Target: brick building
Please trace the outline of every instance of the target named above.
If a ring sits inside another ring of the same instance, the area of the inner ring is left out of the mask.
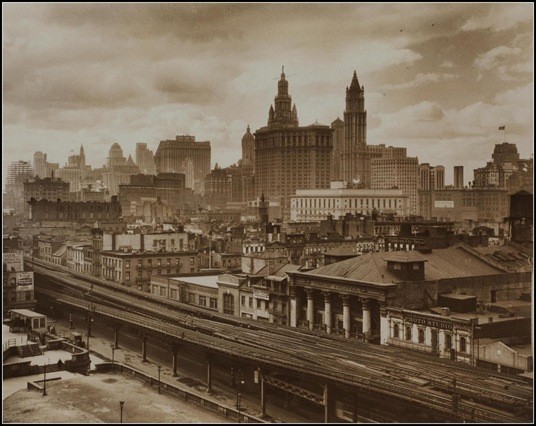
[[[30,220],[35,221],[77,221],[88,222],[101,221],[114,222],[119,220],[121,216],[121,206],[117,199],[117,195],[112,197],[110,202],[67,202],[59,200],[55,201],[31,199],[28,203],[30,207],[29,216]]]

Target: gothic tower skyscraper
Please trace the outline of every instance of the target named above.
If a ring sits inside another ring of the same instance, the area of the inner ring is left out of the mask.
[[[342,152],[342,179],[351,182],[355,179],[366,184],[367,177],[367,160],[366,137],[367,115],[364,103],[365,99],[364,86],[360,86],[355,70],[353,76],[350,86],[346,88],[346,108],[344,113],[345,133],[345,139]]]
[[[274,103],[275,109],[272,105],[270,106],[268,124],[270,126],[276,125],[281,126],[298,126],[297,110],[295,105],[292,106],[292,99],[288,92],[288,82],[285,75],[283,66],[280,79],[278,83],[278,93],[275,98]]]

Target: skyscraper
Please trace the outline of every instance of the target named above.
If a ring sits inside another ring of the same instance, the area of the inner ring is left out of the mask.
[[[444,188],[444,166],[440,165],[436,166],[432,166],[428,163],[424,163],[419,166],[419,189],[426,190],[440,190]]]
[[[140,170],[140,173],[145,174],[156,175],[156,166],[153,151],[147,148],[147,143],[137,143],[135,157],[136,155],[136,163]]]
[[[344,114],[345,134],[345,138],[341,156],[342,176],[343,180],[350,182],[358,180],[368,186],[370,183],[368,180],[369,157],[366,148],[366,137],[367,115],[364,104],[365,99],[364,86],[360,86],[355,70],[353,76],[350,86],[346,88],[346,106]]]
[[[331,156],[333,144],[333,129],[317,122],[309,126],[299,128],[296,105],[292,106],[292,101],[288,91],[288,82],[283,69],[278,85],[278,92],[274,102],[275,108],[271,105],[269,110],[267,126],[258,129],[255,133],[255,182],[257,195],[264,193],[265,197],[271,200],[280,201],[283,217],[288,218],[290,214],[290,197],[294,195],[296,189],[329,188],[331,175]]]
[[[13,209],[17,213],[22,213],[24,210],[24,190],[23,183],[28,180],[34,178],[34,171],[28,161],[13,161],[8,168],[4,199],[4,209]]]
[[[344,149],[345,137],[345,124],[339,117],[331,123],[331,127],[334,131],[333,138],[332,165],[331,166],[331,180],[334,181],[343,179],[342,173],[341,156]]]
[[[211,163],[211,147],[209,141],[200,142],[196,142],[194,136],[184,135],[179,135],[173,140],[169,140],[161,141],[155,154],[155,158],[157,173],[181,173],[183,165],[183,161],[189,158],[192,160],[194,168],[194,191],[199,194],[204,193],[204,180],[206,175],[210,173]]]
[[[43,178],[47,177],[47,154],[45,154],[39,151],[38,151],[34,153],[34,162],[33,166],[34,170],[36,176]]]
[[[464,188],[464,167],[462,166],[454,166],[454,186],[456,189],[460,189]]]

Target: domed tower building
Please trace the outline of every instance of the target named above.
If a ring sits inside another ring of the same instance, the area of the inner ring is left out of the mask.
[[[242,165],[247,166],[254,165],[255,161],[255,138],[250,131],[250,127],[248,124],[247,130],[242,139]]]

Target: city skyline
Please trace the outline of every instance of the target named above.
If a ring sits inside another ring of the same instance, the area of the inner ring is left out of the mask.
[[[366,91],[365,106],[368,113],[367,143],[408,147],[408,156],[417,156],[420,163],[441,164],[446,167],[446,184],[453,181],[453,165],[464,165],[468,182],[474,169],[490,161],[494,146],[506,140],[517,145],[522,158],[532,154],[533,80],[532,74],[533,4],[429,4],[415,9],[414,5],[350,4],[327,5],[251,4],[58,5],[3,5],[4,41],[4,172],[13,160],[33,160],[34,151],[48,153],[48,161],[64,164],[71,152],[84,145],[88,163],[98,168],[105,163],[109,147],[117,141],[127,155],[134,155],[136,143],[144,142],[155,152],[159,142],[185,133],[212,142],[212,165],[228,166],[241,158],[241,140],[249,124],[253,132],[265,125],[283,64],[289,83],[289,92],[297,107],[302,127],[317,122],[328,125],[338,117],[343,118],[345,88],[349,85],[354,69]],[[497,128],[506,125],[506,135]]]

